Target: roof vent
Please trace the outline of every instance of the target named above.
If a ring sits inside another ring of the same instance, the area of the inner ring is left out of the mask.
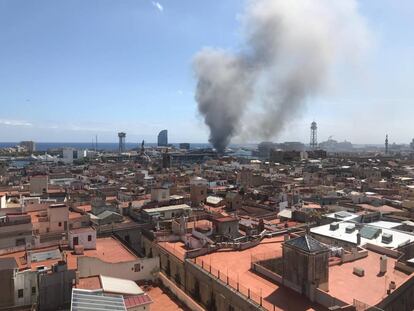
[[[385,274],[387,271],[387,257],[386,255],[382,255],[380,258],[380,274]]]

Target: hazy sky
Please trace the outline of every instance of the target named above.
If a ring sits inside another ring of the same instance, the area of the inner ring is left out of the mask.
[[[45,142],[89,142],[97,134],[101,142],[117,141],[117,131],[127,131],[127,142],[136,142],[142,140],[155,141],[158,131],[168,128],[170,142],[207,142],[208,131],[197,111],[194,96],[195,82],[191,66],[193,55],[202,48],[208,46],[236,50],[242,42],[238,17],[243,10],[244,0],[161,0],[157,2],[141,0],[0,0],[0,141],[17,141],[30,139]],[[274,141],[297,140],[308,142],[310,121],[318,121],[320,142],[332,135],[334,139],[351,141],[355,143],[382,143],[387,132],[391,142],[409,142],[414,136],[414,20],[412,16],[414,5],[413,0],[360,0],[360,12],[365,18],[372,35],[371,46],[357,67],[342,66],[336,70],[329,89],[315,98],[308,99],[307,107],[298,118],[288,126],[280,137],[275,137]]]

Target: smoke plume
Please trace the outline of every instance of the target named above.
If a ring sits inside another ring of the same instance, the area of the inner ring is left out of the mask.
[[[245,41],[238,53],[219,49],[206,48],[195,54],[193,65],[197,80],[196,97],[199,110],[210,130],[210,141],[219,152],[223,152],[234,136],[239,135],[255,139],[268,139],[276,136],[302,109],[308,97],[318,95],[327,85],[335,64],[352,59],[365,50],[370,37],[363,19],[359,14],[356,0],[249,0],[244,13],[240,18]]]

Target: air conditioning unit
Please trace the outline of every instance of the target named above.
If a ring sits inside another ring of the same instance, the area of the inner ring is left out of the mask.
[[[355,225],[351,224],[352,225],[348,225],[345,229],[345,232],[348,233],[353,233],[351,232],[355,231],[356,228]]]
[[[38,266],[36,269],[37,272],[45,272],[49,270],[49,268],[45,266]]]
[[[389,233],[383,233],[382,236],[382,243],[388,244],[392,242],[393,240],[393,235]]]
[[[330,229],[331,231],[335,231],[335,230],[339,229],[339,223],[337,222],[332,223],[330,225]]]

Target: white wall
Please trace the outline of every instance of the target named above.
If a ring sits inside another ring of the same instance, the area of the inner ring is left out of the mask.
[[[23,306],[32,305],[37,299],[38,290],[37,285],[37,272],[35,271],[27,270],[22,272],[18,272],[14,280],[15,292],[15,306]],[[23,288],[23,297],[18,299],[18,290]],[[32,287],[36,287],[36,293],[32,296]]]
[[[0,208],[6,208],[6,196],[4,195],[2,196],[0,196]]]
[[[154,188],[152,189],[151,190],[151,200],[154,201],[161,202],[165,201],[169,201],[170,192],[168,188]]]
[[[149,258],[138,258],[134,261],[111,263],[106,262],[94,257],[82,256],[84,257],[78,257],[78,270],[80,274],[80,277],[87,277],[97,275],[102,275],[135,281],[144,280],[152,280],[156,277],[152,273],[159,270],[159,257]],[[140,263],[140,271],[135,272],[135,265]]]
[[[96,249],[96,231],[92,229],[88,231],[78,232],[69,232],[69,245],[72,250],[74,247],[73,241],[74,237],[78,237],[79,242],[78,245],[83,245],[85,250],[86,249]],[[91,241],[87,241],[89,236],[91,236]]]

